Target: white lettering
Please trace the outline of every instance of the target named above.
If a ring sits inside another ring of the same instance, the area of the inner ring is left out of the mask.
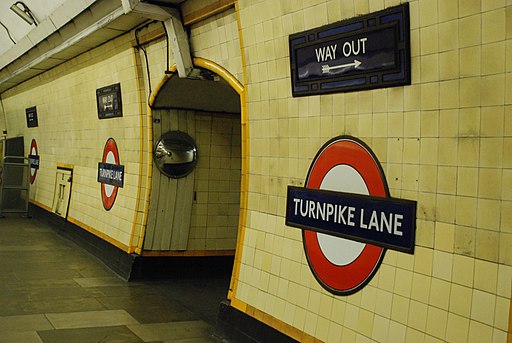
[[[342,47],[342,52],[345,57],[348,57],[353,55],[356,56],[360,54],[360,53],[365,54],[366,52],[366,47],[367,37],[363,37],[355,41],[356,40],[348,41],[344,42],[343,46]]]
[[[385,213],[381,212],[380,229],[381,232],[383,232],[385,226],[388,233],[392,234],[392,226],[391,228],[393,214],[391,212],[389,215],[389,221]]]
[[[360,214],[360,228],[367,229],[367,225],[363,222],[364,220],[364,209],[361,209]]]
[[[332,216],[334,212],[335,206],[331,205],[333,204],[328,203],[327,206],[327,221],[329,221],[330,216]]]
[[[336,59],[336,52],[337,44],[326,46],[325,46],[318,48],[315,49],[316,59],[317,57],[317,62],[324,62],[328,60],[331,60]]]
[[[375,229],[376,231],[382,231],[380,230],[379,230],[378,223],[377,215],[376,211],[372,211],[371,218],[370,216],[370,221],[368,225],[368,229]]]
[[[354,220],[353,222],[355,209],[354,207],[349,207],[348,210],[348,216],[347,225],[351,226],[355,226]]]
[[[393,234],[395,235],[402,236],[403,234],[402,232],[397,229],[402,226],[402,223],[403,215],[399,214],[395,214],[394,219],[394,223]]]
[[[299,214],[298,213],[298,205],[300,201],[300,203],[302,202],[301,199],[294,198],[293,200],[295,204],[295,215]]]

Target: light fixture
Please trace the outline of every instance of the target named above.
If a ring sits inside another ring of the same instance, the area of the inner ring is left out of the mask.
[[[13,12],[15,12],[18,16],[24,20],[30,25],[34,24],[37,26],[38,24],[30,9],[29,9],[27,5],[20,1],[16,1],[10,8]]]

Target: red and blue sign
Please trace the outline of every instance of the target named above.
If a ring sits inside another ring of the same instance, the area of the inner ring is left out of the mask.
[[[29,181],[31,185],[35,182],[37,171],[39,168],[40,161],[38,153],[37,143],[35,139],[32,139],[30,148],[30,152],[28,156],[30,169]]]
[[[98,180],[101,184],[101,193],[103,205],[106,211],[111,209],[114,204],[119,187],[123,187],[124,181],[124,166],[120,165],[119,152],[115,141],[113,138],[109,138],[105,144],[102,161],[98,163]]]
[[[402,199],[391,198],[385,177],[380,163],[369,147],[358,139],[348,136],[340,136],[329,141],[320,149],[312,163],[304,187],[288,187],[286,225],[303,229],[303,243],[308,262],[315,277],[323,287],[332,293],[340,295],[346,295],[356,292],[369,282],[380,266],[387,248],[409,253],[414,253],[416,210],[416,202]]]

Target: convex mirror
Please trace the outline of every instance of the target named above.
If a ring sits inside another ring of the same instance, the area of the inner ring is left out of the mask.
[[[157,142],[154,149],[154,160],[159,170],[165,175],[171,178],[180,178],[186,176],[195,168],[197,161],[197,147],[195,141],[187,133],[180,131],[169,131],[161,136],[161,137]]]

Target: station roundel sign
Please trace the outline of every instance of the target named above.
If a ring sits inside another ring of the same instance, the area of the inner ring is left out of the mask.
[[[37,143],[35,139],[32,139],[30,147],[30,150],[29,155],[32,156],[38,156],[38,152]],[[37,173],[37,168],[30,166],[29,171],[29,180],[30,184],[33,184],[35,181]]]
[[[104,149],[102,159],[102,163],[106,163],[110,164],[119,165],[120,163],[119,154],[117,146],[115,141],[113,138],[109,138],[106,143]],[[111,209],[114,204],[118,191],[118,187],[116,186],[104,183],[101,183],[101,192],[102,202],[104,207],[107,211]]]
[[[305,187],[313,189],[319,189],[381,197],[389,197],[389,189],[381,165],[372,151],[363,141],[350,136],[340,136],[330,140],[319,150],[310,167],[307,177]],[[378,269],[384,257],[385,249],[377,246],[304,229],[303,234],[303,243],[307,259],[314,276],[323,287],[332,293],[338,295],[349,295],[364,287],[371,279]]]

